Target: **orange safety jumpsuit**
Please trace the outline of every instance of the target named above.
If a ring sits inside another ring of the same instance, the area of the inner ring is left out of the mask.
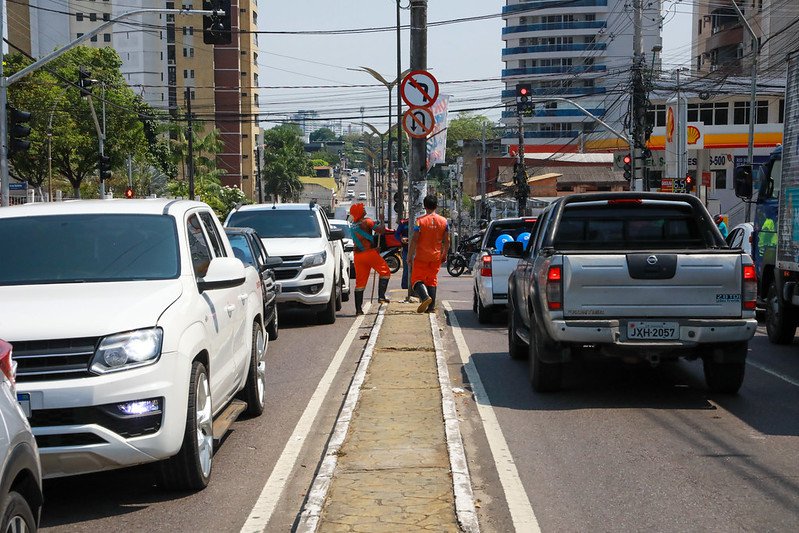
[[[416,283],[420,282],[429,287],[437,287],[437,274],[444,260],[443,253],[443,240],[445,235],[449,230],[447,220],[443,217],[435,213],[430,213],[418,218],[414,228],[416,243],[416,247],[412,271],[412,279],[411,286],[415,286]]]
[[[356,290],[362,290],[366,287],[371,269],[375,270],[381,279],[388,279],[391,275],[390,268],[374,246],[373,235],[375,223],[372,219],[365,217],[365,213],[355,209],[350,209],[354,220],[350,227],[355,248],[354,253],[354,258],[356,278]],[[351,207],[362,206],[362,204],[355,204]]]

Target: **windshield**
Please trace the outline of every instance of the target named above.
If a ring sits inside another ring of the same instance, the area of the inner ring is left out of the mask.
[[[505,235],[509,236],[512,240],[516,241],[519,236],[525,233],[532,234],[535,226],[535,219],[531,218],[517,221],[499,222],[492,225],[488,236],[485,242],[485,247],[490,250],[495,249],[497,240],[500,236]]]
[[[235,256],[246,265],[256,266],[249,244],[248,244],[246,236],[242,234],[227,234]]]
[[[5,285],[169,279],[179,275],[179,255],[176,228],[172,217],[159,215],[109,214],[39,216],[19,218],[0,218],[0,250],[4,251],[4,260],[0,261],[0,285]]]
[[[321,236],[320,227],[314,211],[310,209],[261,209],[250,211],[237,211],[230,216],[227,225],[233,227],[248,227],[254,229],[262,239],[271,238],[313,238]]]

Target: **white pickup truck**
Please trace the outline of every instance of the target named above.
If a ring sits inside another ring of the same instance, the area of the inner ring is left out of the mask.
[[[499,308],[504,309],[508,301],[508,279],[511,273],[515,270],[518,260],[501,255],[500,251],[497,247],[497,239],[504,235],[515,241],[521,236],[530,236],[535,229],[536,217],[522,217],[520,218],[508,218],[492,221],[486,230],[473,271],[473,310],[476,314],[480,323],[489,323],[493,320],[494,312]]]
[[[560,388],[563,362],[578,358],[607,357],[648,361],[651,365],[680,357],[703,360],[707,385],[715,392],[736,393],[742,384],[749,341],[755,333],[756,278],[752,260],[745,252],[729,248],[702,203],[692,195],[655,193],[600,193],[573,195],[559,199],[541,214],[532,243],[525,252],[518,242],[505,244],[503,254],[521,259],[510,278],[509,351],[512,358],[530,357],[530,381],[536,391],[551,391]]]

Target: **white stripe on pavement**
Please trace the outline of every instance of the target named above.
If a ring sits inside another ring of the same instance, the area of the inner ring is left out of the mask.
[[[345,357],[357,335],[366,315],[357,317],[344,339],[340,347],[334,356],[307,405],[281,454],[251,512],[241,529],[241,533],[252,533],[264,531],[284,490],[285,486],[291,475],[302,447],[311,429],[322,404]],[[364,311],[368,312],[371,303],[365,302]]]
[[[513,523],[515,531],[529,533],[537,533],[541,531],[536,517],[521,481],[514,461],[495,413],[477,370],[470,358],[471,353],[465,340],[455,313],[449,302],[445,301],[443,305],[449,316],[458,350],[474,394],[477,406],[505,496]]]
[[[746,363],[760,370],[769,374],[785,381],[790,384],[795,386],[799,386],[799,381],[780,373],[753,361],[749,358],[747,358]]]

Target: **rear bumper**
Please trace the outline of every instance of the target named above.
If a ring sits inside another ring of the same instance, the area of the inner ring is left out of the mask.
[[[739,319],[660,319],[679,323],[679,338],[666,341],[650,341],[628,340],[626,330],[628,319],[602,320],[553,320],[546,326],[550,337],[556,342],[572,344],[593,344],[646,349],[661,349],[669,350],[682,347],[691,348],[703,344],[711,344],[730,343],[747,341],[755,335],[758,320],[752,317]]]

